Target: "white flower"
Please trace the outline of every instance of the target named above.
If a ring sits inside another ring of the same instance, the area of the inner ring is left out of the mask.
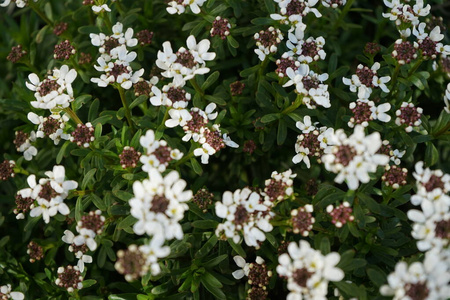
[[[308,168],[310,168],[310,161],[308,156],[309,152],[309,149],[299,145],[300,144],[296,143],[295,148],[295,150],[297,154],[293,157],[292,162],[295,164],[297,164],[303,161],[307,167]]]
[[[311,117],[309,116],[305,116],[303,120],[304,123],[300,122],[302,121],[297,121],[296,123],[296,127],[299,129],[304,133],[308,133],[315,130],[314,124],[313,126],[311,122]]]
[[[146,259],[146,264],[149,265],[151,274],[154,276],[158,275],[161,271],[160,267],[157,261],[160,257],[161,258],[167,257],[170,253],[170,248],[167,246],[163,246],[165,240],[153,237],[149,244],[141,245],[139,249]]]
[[[372,114],[374,118],[383,122],[388,122],[391,120],[391,116],[385,113],[388,112],[390,110],[391,106],[389,103],[384,103],[379,105],[375,108],[376,107],[373,107]]]
[[[208,143],[204,143],[201,148],[199,148],[195,149],[193,153],[194,153],[195,156],[201,156],[201,160],[202,164],[208,164],[209,160],[209,156],[210,156],[216,153],[216,150],[209,145]]]
[[[1,295],[7,297],[4,299],[8,299],[10,298],[14,300],[22,300],[26,298],[22,292],[11,291],[12,289],[10,284],[8,284],[0,287],[0,291]],[[0,6],[4,6],[5,5],[0,5]]]
[[[250,269],[249,267],[250,263],[246,263],[246,262],[243,257],[239,256],[234,256],[233,259],[238,267],[242,268],[238,270],[237,270],[232,273],[233,277],[238,280],[244,277],[244,276],[248,276]]]
[[[325,299],[328,291],[328,281],[341,281],[344,277],[344,272],[340,269],[336,267],[340,259],[340,255],[334,251],[324,256],[317,250],[313,249],[307,241],[300,240],[299,245],[292,241],[288,246],[288,252],[279,256],[279,264],[276,269],[278,274],[287,277],[288,282],[287,287],[290,293],[286,299]]]
[[[104,5],[93,5],[92,7],[92,11],[93,9],[94,13],[98,14],[104,11],[109,12],[111,12],[111,10],[108,6],[107,4],[102,4]]]
[[[207,1],[205,0],[184,0],[183,5],[188,6],[188,4],[190,8],[193,14],[198,14],[201,12],[200,7]]]

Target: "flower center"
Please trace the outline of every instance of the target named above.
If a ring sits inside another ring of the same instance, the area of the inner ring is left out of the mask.
[[[301,268],[303,269],[297,269],[294,273],[292,277],[295,282],[301,287],[306,287],[308,279],[310,278],[313,273],[308,271],[306,268]]]
[[[51,186],[50,182],[48,182],[43,185],[42,186],[41,190],[38,195],[39,197],[49,201],[53,198],[57,196],[58,194]]]
[[[407,284],[405,288],[406,292],[406,296],[409,296],[411,300],[422,300],[427,299],[429,293],[429,289],[427,287],[425,282],[418,282],[420,283],[411,284]]]
[[[450,239],[450,220],[440,220],[442,221],[435,222],[435,235],[440,238],[445,239]]]
[[[43,97],[47,95],[53,91],[57,91],[60,86],[55,80],[46,79],[42,81],[42,82],[37,89],[37,90],[42,98]]]
[[[240,206],[237,206],[234,217],[234,223],[239,226],[240,225],[242,226],[249,218],[249,214],[246,209],[243,205],[238,205]]]
[[[165,213],[169,205],[169,201],[165,196],[161,196],[157,195],[158,196],[154,196],[152,202],[152,206],[150,209],[150,211],[157,213]]]
[[[300,1],[301,0],[291,0],[287,6],[286,9],[286,14],[287,16],[296,15],[303,15],[303,13],[306,7],[305,3]]]
[[[350,146],[346,145],[343,145],[339,146],[338,150],[335,154],[336,160],[336,162],[341,164],[345,167],[346,166],[351,162],[353,158],[356,154],[356,152],[354,148]]]
[[[194,57],[189,51],[185,50],[186,51],[178,51],[176,54],[177,58],[175,62],[178,63],[187,68],[192,69],[196,64]]]
[[[427,183],[424,184],[424,186],[427,192],[430,192],[437,188],[444,190],[444,183],[441,178],[433,174],[434,175],[431,175]]]
[[[50,117],[46,119],[43,124],[43,130],[44,134],[48,136],[54,133],[60,128],[60,124],[59,121],[51,117]]]

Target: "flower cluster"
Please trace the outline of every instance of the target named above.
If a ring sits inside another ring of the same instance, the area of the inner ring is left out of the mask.
[[[273,205],[278,202],[283,200],[288,197],[290,197],[293,193],[293,180],[298,174],[292,174],[292,171],[290,169],[282,173],[278,173],[277,171],[272,172],[271,179],[267,179],[265,182],[265,187],[261,194],[265,202],[268,206]]]
[[[27,179],[29,188],[22,189],[17,192],[18,196],[22,199],[32,198],[34,203],[27,207],[18,207],[18,211],[26,211],[31,208],[30,215],[32,217],[39,217],[41,214],[46,224],[50,222],[50,217],[55,216],[58,212],[63,215],[68,215],[70,211],[69,207],[63,202],[67,198],[69,190],[75,190],[78,186],[78,182],[71,180],[65,180],[65,170],[64,166],[54,166],[52,171],[45,172],[46,178],[41,178],[37,184],[35,175],[30,175]],[[17,218],[23,218],[23,215],[18,215]]]
[[[4,0],[3,3],[0,4],[0,6],[5,7],[9,5],[10,5],[11,1],[19,8],[23,8],[23,7],[27,6],[28,2],[28,0]],[[36,2],[39,0],[34,0],[32,1]]]
[[[140,144],[145,150],[144,154],[140,156],[140,160],[143,164],[142,169],[148,172],[155,167],[161,173],[165,171],[169,163],[173,160],[180,160],[184,154],[177,149],[173,149],[168,146],[166,141],[162,140],[159,141],[155,140],[155,134],[153,130],[148,130],[145,135],[140,137]]]
[[[65,230],[62,239],[65,243],[69,244],[69,251],[74,253],[76,258],[78,259],[77,267],[79,268],[80,272],[84,272],[84,263],[92,263],[92,256],[86,254],[88,250],[95,251],[97,247],[97,244],[95,240],[96,235],[101,234],[103,229],[103,226],[105,221],[105,217],[101,215],[100,209],[95,211],[91,211],[88,215],[82,216],[81,220],[77,224],[76,229],[79,235],[75,236],[70,230]]]
[[[97,71],[105,73],[98,78],[91,78],[91,81],[95,83],[100,87],[105,87],[111,84],[118,83],[123,89],[130,89],[133,84],[137,83],[144,72],[144,68],[137,71],[133,70],[130,64],[135,60],[137,56],[136,52],[130,51],[127,49],[130,47],[134,47],[138,44],[138,40],[133,37],[134,32],[132,28],[128,28],[124,34],[123,29],[123,23],[117,22],[112,28],[113,35],[107,36],[103,33],[97,34],[90,33],[91,42],[93,45],[99,47],[99,53],[101,54],[97,60],[98,65],[94,66]]]
[[[35,92],[34,95],[37,101],[32,101],[31,104],[34,108],[47,109],[53,112],[58,112],[63,109],[68,107],[70,103],[74,100],[73,93],[72,84],[77,76],[77,73],[75,69],[69,69],[68,65],[64,65],[59,69],[55,68],[51,74],[41,81],[37,74],[33,73],[28,76],[30,82],[26,82],[27,88]]]
[[[179,14],[179,15],[185,12],[186,8],[189,6],[191,12],[195,14],[199,14],[201,11],[201,6],[207,1],[205,0],[169,0],[168,2],[168,6],[166,9],[169,14]]]
[[[82,285],[83,278],[80,271],[77,266],[74,267],[70,265],[66,266],[68,267],[59,267],[57,271],[59,277],[55,280],[55,284],[61,287],[66,289],[69,292],[73,292],[74,290],[78,290],[83,288],[83,283]]]
[[[340,259],[340,255],[336,252],[332,252],[324,256],[320,251],[313,249],[307,241],[300,240],[299,244],[292,242],[288,245],[288,252],[279,256],[279,264],[276,269],[279,275],[287,279],[287,287],[290,293],[286,299],[324,299],[327,294],[329,281],[341,281],[344,277],[344,272],[340,269],[336,267]]]
[[[274,20],[279,21],[283,24],[291,25],[291,32],[306,25],[302,23],[303,18],[310,13],[313,13],[318,19],[322,16],[318,10],[313,7],[317,4],[318,0],[273,0],[278,3],[280,14],[271,14],[270,17]]]
[[[330,137],[328,141],[331,146],[322,157],[322,160],[326,169],[334,173],[339,173],[334,182],[341,183],[346,181],[349,189],[355,190],[359,187],[359,182],[366,183],[370,181],[369,173],[375,172],[378,165],[385,166],[389,161],[389,156],[376,153],[382,144],[379,133],[375,132],[365,137],[364,127],[357,125],[352,135],[348,137],[342,129],[336,130]]]
[[[12,288],[10,284],[6,284],[8,285],[2,285],[0,288],[0,299],[5,299],[22,300],[26,298],[22,292],[12,291]]]
[[[216,216],[225,219],[224,223],[219,224],[216,230],[216,235],[220,237],[232,238],[236,244],[241,240],[240,234],[242,234],[247,245],[252,247],[259,248],[259,242],[263,242],[266,238],[264,232],[269,232],[274,228],[269,222],[273,215],[270,211],[271,207],[261,200],[261,196],[247,188],[239,189],[233,193],[229,191],[224,192],[221,202],[216,202],[215,207]]]
[[[234,256],[233,258],[237,266],[243,268],[232,272],[233,277],[238,280],[246,276],[248,277],[248,284],[252,287],[247,290],[247,299],[258,299],[262,300],[267,299],[268,295],[267,286],[268,288],[269,281],[272,276],[272,271],[268,270],[268,268],[263,258],[258,255],[254,263],[246,263],[243,257],[239,256]]]
[[[254,38],[256,42],[257,49],[254,50],[260,60],[263,61],[265,60],[266,56],[272,53],[276,53],[278,48],[277,47],[283,39],[283,36],[280,30],[275,28],[271,26],[266,30],[262,30],[254,35]]]
[[[296,144],[295,145],[295,150],[297,154],[293,157],[292,161],[297,164],[303,161],[308,169],[311,166],[310,161],[310,157],[316,157],[320,162],[320,158],[329,145],[329,141],[331,137],[334,132],[334,128],[328,128],[324,126],[317,128],[318,123],[312,124],[310,116],[304,116],[303,122],[299,121],[296,122],[296,127],[302,131],[302,134],[298,135]]]
[[[15,163],[13,160],[5,160],[1,163],[0,164],[0,181],[4,181],[9,179],[10,177],[14,177],[15,175],[14,171]]]
[[[65,114],[61,115],[63,116],[53,114],[47,117],[43,117],[36,114],[32,112],[27,115],[28,119],[34,124],[39,126],[36,131],[36,138],[43,138],[47,136],[52,140],[53,140],[55,145],[58,145],[61,140],[70,140],[70,135],[64,132],[65,127],[67,122],[69,121],[69,117]]]
[[[314,210],[313,205],[308,204],[303,207],[296,208],[291,211],[291,215],[292,231],[296,234],[300,234],[305,237],[309,235],[309,233],[312,229],[315,222],[315,218],[311,215]]]
[[[421,118],[423,110],[423,109],[419,107],[415,107],[413,103],[403,102],[400,108],[396,111],[396,115],[397,117],[395,121],[396,125],[401,126],[405,126],[406,124],[405,131],[410,133],[413,129],[413,127],[417,127],[422,123]]]
[[[354,220],[354,216],[352,214],[352,209],[350,206],[349,202],[346,202],[346,201],[339,205],[340,206],[335,207],[332,205],[327,206],[326,210],[329,215],[330,215],[332,219],[332,223],[338,228],[340,228],[348,222],[350,222]]]

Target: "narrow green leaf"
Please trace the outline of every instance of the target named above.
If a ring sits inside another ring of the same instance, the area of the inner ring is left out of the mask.
[[[202,85],[201,88],[204,91],[216,82],[220,75],[219,71],[215,71],[208,77]]]
[[[195,173],[199,175],[202,175],[203,171],[201,166],[195,157],[192,157],[190,160],[192,167]]]
[[[277,136],[277,143],[278,145],[282,145],[286,139],[287,135],[287,126],[285,121],[281,119],[279,122]]]
[[[86,187],[90,182],[95,174],[97,170],[96,168],[89,170],[84,176],[83,181],[82,179],[81,189],[84,190],[86,189]]]

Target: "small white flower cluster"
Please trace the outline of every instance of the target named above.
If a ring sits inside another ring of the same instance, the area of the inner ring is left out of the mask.
[[[110,37],[102,33],[98,34],[90,33],[91,43],[99,48],[100,57],[97,60],[98,65],[94,66],[97,71],[105,73],[98,78],[91,78],[91,82],[97,83],[99,87],[104,87],[115,83],[120,84],[123,89],[130,89],[134,83],[140,82],[139,81],[144,72],[144,68],[134,72],[130,65],[134,61],[137,56],[136,52],[130,51],[129,52],[128,47],[134,47],[138,44],[138,40],[133,37],[134,32],[132,28],[128,28],[124,34],[123,29],[123,23],[117,22],[112,28],[113,33]]]
[[[111,10],[107,4],[103,2],[106,2],[104,1],[99,2],[101,3],[97,2],[98,5],[93,5],[92,7],[92,11],[97,14],[99,14],[103,12],[111,12]],[[117,0],[112,0],[110,1],[114,2]]]
[[[249,246],[259,248],[259,242],[263,242],[266,238],[264,232],[270,232],[273,228],[269,221],[274,214],[270,211],[271,205],[267,205],[267,203],[262,201],[261,196],[257,193],[251,191],[248,187],[241,190],[239,189],[233,193],[229,191],[224,192],[221,202],[216,202],[215,207],[216,215],[221,218],[225,219],[224,223],[219,224],[216,230],[216,235],[220,237],[232,238],[235,243],[240,243],[242,233],[245,243]]]
[[[417,39],[418,43],[415,43],[415,47],[420,49],[422,51],[422,55],[429,58],[434,59],[436,58],[437,54],[441,54],[446,57],[450,55],[450,45],[445,45],[439,42],[443,40],[444,36],[441,32],[441,27],[437,26],[429,33],[425,32],[426,23],[421,23],[416,27],[415,25],[413,28],[413,34]]]
[[[288,41],[285,43],[289,51],[284,53],[282,56],[284,58],[292,57],[299,62],[308,64],[319,60],[323,60],[326,58],[326,54],[323,48],[325,44],[325,39],[321,36],[317,38],[310,37],[305,40],[304,33],[304,29],[301,28],[294,31],[288,33]]]
[[[429,4],[424,6],[424,0],[415,0],[416,3],[412,6],[400,0],[393,0],[389,1],[387,0],[383,0],[385,6],[391,10],[387,13],[382,13],[383,17],[387,18],[391,21],[395,21],[395,24],[400,27],[411,24],[415,26],[419,24],[419,17],[423,17],[427,16],[430,12],[431,7]]]
[[[399,126],[403,126],[406,125],[405,130],[406,132],[410,132],[412,131],[414,127],[418,127],[422,123],[421,118],[422,112],[423,114],[423,109],[419,107],[415,107],[413,103],[403,102],[402,101],[401,107],[397,110],[396,111],[396,116],[395,124]]]
[[[357,124],[359,124],[366,128],[369,124],[369,121],[378,120],[384,122],[388,122],[391,120],[391,116],[386,113],[391,109],[390,103],[384,103],[377,106],[375,104],[373,101],[369,100],[370,95],[370,91],[364,88],[358,90],[358,99],[354,102],[350,103],[349,107],[353,114],[351,118],[348,123],[349,128],[353,128]]]
[[[337,252],[332,252],[324,256],[320,251],[313,249],[307,241],[300,240],[298,245],[292,241],[288,246],[288,252],[279,256],[279,264],[276,269],[278,274],[282,277],[287,278],[287,287],[290,293],[286,298],[290,300],[313,299],[325,299],[328,291],[328,281],[341,281],[344,277],[344,272],[340,269],[336,267],[340,260],[340,256]]]
[[[447,257],[437,249],[433,249],[425,254],[424,262],[414,262],[408,266],[406,262],[402,261],[397,264],[393,273],[389,274],[387,278],[389,284],[381,286],[380,293],[385,296],[393,296],[393,300],[408,299],[437,299],[442,300],[447,299],[450,294],[450,285],[448,284],[450,280],[450,265]]]
[[[321,2],[324,7],[329,7],[336,8],[340,6],[345,6],[345,5],[347,2],[347,0],[322,0]]]
[[[154,168],[160,172],[164,172],[170,161],[174,160],[178,160],[183,157],[183,153],[176,149],[172,149],[168,146],[166,141],[162,140],[155,140],[155,134],[153,130],[148,130],[145,135],[140,137],[140,144],[145,150],[144,154],[140,158],[140,160],[143,164],[142,169],[147,172]]]
[[[444,108],[446,112],[450,114],[450,83],[448,83],[445,93],[444,98],[445,108]]]
[[[133,229],[136,234],[141,235],[146,234],[155,238],[165,240],[170,240],[174,238],[183,239],[183,232],[179,223],[188,207],[185,202],[192,199],[192,191],[188,190],[184,190],[186,186],[186,182],[180,178],[177,171],[172,171],[164,177],[159,172],[157,169],[152,168],[149,172],[149,179],[144,179],[142,182],[138,181],[134,182],[133,187],[134,196],[129,202],[131,209],[131,215],[139,220],[134,225]]]
[[[169,41],[163,42],[163,51],[158,51],[156,65],[163,70],[162,75],[167,78],[173,78],[173,83],[176,87],[180,87],[184,86],[186,81],[194,78],[196,74],[206,74],[211,70],[206,67],[206,61],[212,61],[216,55],[214,52],[208,52],[210,45],[210,41],[206,39],[202,40],[197,44],[195,37],[192,35],[187,38],[186,44],[188,48],[180,47],[176,53],[173,52],[172,47]]]
[[[10,284],[8,284],[0,287],[0,298],[3,299],[22,300],[26,298],[22,292],[12,291],[12,288]]]
[[[275,28],[272,26],[266,30],[262,30],[259,32],[254,34],[254,38],[256,41],[256,46],[259,47],[253,51],[258,55],[259,60],[264,61],[266,58],[266,56],[272,53],[276,53],[278,49],[277,46],[284,38],[280,30]]]
[[[368,98],[372,92],[372,88],[379,87],[384,93],[389,93],[389,89],[387,88],[386,83],[390,81],[391,77],[387,76],[379,77],[377,72],[380,68],[380,62],[375,62],[370,69],[366,67],[361,64],[358,65],[356,73],[350,78],[343,78],[343,84],[350,86],[350,91],[355,92],[358,90],[358,95],[360,98],[359,94],[368,95],[364,98]]]
[[[52,140],[53,140],[55,145],[58,145],[61,139],[66,140],[70,140],[70,134],[64,133],[65,124],[69,121],[69,117],[65,114],[61,115],[57,115],[53,114],[48,117],[43,117],[36,114],[30,111],[27,116],[30,121],[34,124],[38,126],[36,133],[36,138],[43,138],[47,136]]]
[[[100,209],[95,211],[91,211],[87,216],[83,216],[81,220],[77,222],[76,230],[78,233],[77,237],[69,230],[65,230],[62,239],[65,243],[70,244],[69,249],[70,252],[74,252],[76,257],[78,261],[77,265],[80,271],[80,272],[84,272],[84,263],[92,263],[92,256],[84,254],[89,250],[94,252],[97,248],[97,244],[95,240],[96,235],[101,233],[103,230],[103,225],[105,221],[105,217],[101,215]]]
[[[18,8],[22,8],[24,7],[28,4],[28,0],[12,0],[12,1]],[[1,7],[5,7],[11,4],[11,0],[3,0],[5,1],[1,4],[0,5]],[[37,2],[39,0],[34,0],[34,2]]]
[[[41,215],[46,223],[49,223],[50,217],[55,216],[58,212],[64,215],[68,215],[70,211],[69,207],[63,202],[67,197],[70,190],[75,190],[78,186],[78,182],[71,180],[65,180],[65,170],[64,166],[54,166],[52,171],[45,172],[46,178],[41,178],[37,184],[35,175],[30,175],[27,179],[27,181],[29,188],[22,189],[17,192],[22,198],[31,198],[37,202],[31,206],[30,217],[37,217]],[[19,214],[15,217],[18,219],[23,219],[25,215]]]
[[[35,131],[31,131],[29,135],[28,134],[21,131],[16,131],[15,134],[15,138],[14,143],[18,152],[23,152],[24,159],[28,161],[32,160],[33,156],[37,155],[38,151],[36,147],[32,145],[36,140],[36,133]]]
[[[381,165],[384,166],[389,163],[389,156],[376,153],[382,145],[380,134],[375,132],[365,137],[364,126],[357,125],[354,129],[354,133],[348,138],[343,129],[336,130],[330,137],[328,141],[330,145],[330,149],[325,151],[322,160],[327,170],[338,174],[334,182],[341,183],[346,181],[349,189],[355,190],[359,187],[359,182],[366,183],[370,181],[369,173],[376,172],[377,166]]]
[[[450,235],[449,231],[450,225],[450,196],[447,195],[450,191],[450,174],[445,174],[440,170],[431,170],[428,168],[424,169],[422,160],[416,163],[413,175],[416,180],[417,190],[416,194],[411,197],[411,203],[416,206],[420,205],[422,211],[414,209],[408,211],[408,218],[414,222],[412,236],[418,241],[417,246],[420,251],[426,251],[432,248],[436,248],[440,249],[448,247],[450,240]]]
[[[283,24],[286,24],[291,26],[290,32],[294,30],[298,27],[303,27],[304,25],[302,22],[303,19],[307,14],[312,13],[318,18],[322,16],[320,12],[314,7],[318,2],[318,0],[273,0],[278,3],[280,14],[271,14],[270,17],[274,20],[279,21]]]
[[[294,71],[290,66],[286,71],[287,76],[289,77],[289,81],[282,86],[285,87],[295,85],[296,91],[302,98],[303,103],[310,109],[315,109],[319,105],[327,108],[331,107],[330,96],[328,90],[328,85],[323,83],[325,81],[329,78],[327,73],[320,74],[320,75],[311,70],[307,64],[302,64]]]
[[[50,76],[49,74],[44,80],[40,80],[37,74],[31,73],[28,77],[30,82],[26,82],[27,88],[35,92],[36,101],[32,101],[31,104],[34,108],[45,109],[58,113],[61,110],[69,106],[69,105],[74,99],[73,94],[72,83],[78,75],[75,69],[69,69],[68,65],[64,65],[59,69],[55,68]]]
[[[207,1],[205,0],[172,0],[168,2],[168,6],[166,9],[169,14],[179,14],[179,15],[185,12],[187,6],[189,6],[192,13],[197,14],[199,14],[201,11],[200,7]]]
[[[450,294],[450,251],[449,247],[450,237],[450,198],[448,194],[450,190],[450,175],[438,170],[423,169],[424,163],[420,161],[416,163],[413,175],[416,180],[417,193],[411,197],[411,204],[420,206],[422,210],[413,209],[408,211],[407,215],[410,220],[414,222],[413,226],[412,237],[417,240],[417,248],[425,253],[425,258],[423,262],[414,262],[408,266],[404,261],[396,264],[395,272],[388,275],[388,284],[381,287],[379,292],[383,295],[394,296],[394,299],[414,298],[418,296],[422,299],[447,299]]]
[[[310,157],[315,157],[320,159],[324,152],[330,150],[329,146],[329,142],[334,132],[334,128],[327,128],[326,126],[318,127],[319,123],[312,124],[310,116],[305,116],[302,123],[301,121],[296,122],[296,127],[302,131],[302,134],[297,136],[297,141],[295,145],[295,150],[297,154],[293,158],[292,160],[295,165],[303,161],[307,168],[310,168]]]
[[[272,171],[271,178],[265,181],[265,187],[261,194],[263,198],[266,206],[276,205],[277,202],[281,201],[290,196],[293,195],[293,180],[298,174],[293,174],[290,169],[284,172],[280,173],[276,171]]]

